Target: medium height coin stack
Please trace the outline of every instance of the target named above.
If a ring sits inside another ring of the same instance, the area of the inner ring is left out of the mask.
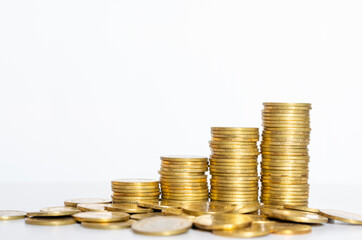
[[[159,201],[160,190],[159,185],[159,181],[155,180],[145,179],[118,179],[112,181],[112,189],[113,193],[112,197],[113,203],[133,202],[144,201]]]
[[[205,173],[208,169],[208,161],[207,157],[197,156],[161,156],[161,164],[160,177],[162,196],[162,200],[182,202],[197,201],[207,201],[209,197],[208,185],[207,180],[207,176]]]
[[[309,170],[308,166],[309,160],[308,146],[310,139],[310,114],[311,104],[303,103],[264,103],[264,108],[262,115],[264,130],[263,130],[261,147],[262,155],[261,169],[262,187],[261,201],[266,205],[275,205],[279,206],[288,205],[299,205],[308,206],[309,188],[308,180]]]
[[[258,182],[257,161],[259,153],[257,143],[259,139],[259,132],[258,128],[249,128],[211,127],[212,139],[209,143],[211,149],[210,164],[211,184],[210,199],[213,201],[240,203],[258,202]]]

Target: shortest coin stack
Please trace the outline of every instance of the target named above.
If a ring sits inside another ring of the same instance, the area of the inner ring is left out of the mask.
[[[132,203],[136,203],[140,201],[158,201],[160,193],[159,185],[159,181],[155,180],[145,179],[118,179],[112,181],[112,186],[113,196],[112,194],[113,203],[123,203],[127,202]]]
[[[207,177],[205,173],[208,169],[208,161],[207,157],[197,156],[162,156],[161,159],[162,160],[160,173],[161,177],[160,176],[162,195],[162,200],[182,202],[197,201],[201,201],[208,200],[209,194],[208,190]]]

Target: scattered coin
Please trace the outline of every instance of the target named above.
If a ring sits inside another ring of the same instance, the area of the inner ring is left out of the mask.
[[[131,220],[128,220],[120,222],[98,223],[96,222],[83,222],[82,221],[81,226],[86,228],[101,229],[113,230],[120,229],[129,228],[131,227],[133,223],[138,222],[135,220],[129,219]]]
[[[208,230],[229,230],[237,228],[242,228],[247,226],[251,224],[252,220],[252,218],[251,218],[246,215],[239,214],[225,213],[220,213],[218,214],[211,214],[213,215],[208,214],[199,216],[195,218],[194,223],[195,226],[201,229]]]
[[[27,218],[25,221],[26,224],[37,225],[51,226],[68,225],[76,223],[75,219],[72,217],[68,217],[52,218],[40,217],[42,218],[34,217],[29,217],[31,218]]]
[[[190,229],[192,225],[192,221],[188,219],[182,217],[174,216],[154,216],[156,217],[146,218],[141,220],[137,222],[132,225],[132,230],[136,233],[147,235],[164,236],[175,235],[179,234],[184,233]]]
[[[65,206],[73,207],[77,207],[78,204],[83,203],[99,203],[104,204],[111,203],[111,200],[107,199],[99,198],[80,198],[76,199],[73,199],[67,200],[63,203],[65,203]]]
[[[312,231],[312,227],[308,225],[302,224],[288,223],[276,222],[271,229],[271,232],[275,234],[289,235],[304,234],[310,233]]]
[[[164,215],[160,212],[153,212],[151,213],[147,213],[133,214],[129,217],[132,219],[137,220],[141,220],[145,218],[153,217],[157,216],[161,216]]]
[[[80,212],[80,210],[76,208],[72,207],[62,206],[58,206],[54,207],[47,207],[40,209],[40,212],[55,212],[59,213],[66,212],[74,212],[73,214]]]
[[[73,216],[77,221],[84,222],[82,221],[91,222],[99,222],[97,223],[104,222],[115,222],[128,220],[130,215],[128,213],[118,212],[82,212],[80,213],[74,214]]]
[[[295,210],[286,210],[265,208],[262,212],[268,217],[281,220],[294,222],[305,223],[314,224],[327,223],[328,219],[327,218],[315,213],[306,212]]]
[[[78,204],[77,207],[79,210],[84,211],[106,211],[105,208],[105,207],[109,205],[107,204],[97,204],[86,203],[82,204]]]
[[[362,225],[362,215],[357,214],[345,211],[336,210],[324,209],[319,211],[321,215],[333,220],[336,220],[352,224],[361,225]]]
[[[21,219],[25,218],[25,217],[27,213],[23,211],[11,210],[0,210],[0,220],[14,220]]]
[[[264,236],[269,234],[270,233],[270,229],[268,226],[264,225],[251,225],[251,226],[244,228],[237,229],[231,230],[214,230],[212,233],[216,235],[227,237],[244,238],[250,238]]]
[[[118,203],[116,204],[110,204],[105,207],[107,211],[118,211],[128,213],[148,213],[153,212],[153,210],[149,208],[146,208],[140,207],[135,203]]]

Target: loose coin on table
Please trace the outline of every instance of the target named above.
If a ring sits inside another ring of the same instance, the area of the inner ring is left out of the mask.
[[[271,232],[275,234],[289,235],[304,234],[310,233],[312,231],[312,227],[308,225],[302,224],[288,223],[276,222],[271,229]]]
[[[236,208],[232,204],[219,202],[207,202],[203,201],[205,202],[195,202],[185,203],[182,207],[183,212],[187,213],[188,214],[197,216],[205,214],[209,214],[222,213],[232,212]]]
[[[109,205],[107,204],[97,204],[86,203],[82,204],[78,204],[77,207],[79,210],[84,211],[106,211],[105,208],[105,207]]]
[[[129,213],[148,213],[153,212],[153,210],[149,208],[146,208],[140,207],[135,203],[117,203],[115,204],[110,204],[105,207],[107,211],[117,211]]]
[[[40,212],[54,212],[58,213],[69,212],[73,212],[73,214],[80,212],[81,210],[78,209],[73,207],[61,206],[58,206],[54,207],[47,207],[40,209]]]
[[[315,224],[327,223],[328,219],[327,218],[315,213],[306,212],[295,210],[288,210],[276,209],[265,208],[262,212],[268,217],[286,221]]]
[[[91,222],[115,222],[128,220],[130,215],[128,213],[118,212],[83,212],[75,214],[73,216],[77,221],[84,222],[82,221]]]
[[[133,214],[129,217],[132,219],[137,220],[141,220],[145,218],[153,217],[158,216],[163,216],[163,213],[159,212],[153,212],[151,213],[147,213]]]
[[[361,225],[362,225],[362,215],[357,214],[345,211],[336,210],[324,209],[319,211],[321,215],[333,220],[336,220],[352,224]]]
[[[240,214],[224,213],[220,213],[218,214],[211,214],[213,215],[208,214],[199,216],[195,218],[194,223],[195,226],[201,229],[208,230],[229,230],[237,228],[242,228],[247,226],[251,224],[252,220],[252,218],[251,218],[246,215]]]
[[[154,216],[156,217],[146,218],[141,220],[137,222],[132,225],[132,230],[136,233],[147,235],[164,236],[175,235],[179,234],[184,233],[192,226],[192,221],[183,217],[173,216]]]
[[[52,211],[47,212],[43,211],[35,212],[29,212],[27,213],[27,217],[39,217],[37,218],[46,217],[60,217],[71,216],[76,213],[79,213],[76,211],[69,210],[71,211],[66,211],[50,212]]]
[[[251,225],[251,226],[243,228],[230,230],[215,230],[214,229],[213,234],[221,236],[229,237],[242,238],[250,238],[264,236],[269,234],[270,233],[270,229],[268,226],[264,225]]]
[[[76,207],[77,207],[78,204],[83,203],[99,203],[104,204],[111,203],[111,200],[107,199],[99,198],[79,198],[77,199],[71,199],[67,200],[64,202],[65,206]]]
[[[131,227],[133,223],[138,222],[135,220],[129,219],[131,220],[128,220],[120,222],[98,223],[94,222],[83,222],[82,221],[81,226],[86,228],[101,229],[115,230],[118,229],[129,228]]]
[[[306,206],[290,205],[284,205],[285,210],[286,209],[290,209],[295,210],[308,212],[315,213],[320,213],[320,210],[315,208],[310,208]]]
[[[0,210],[0,220],[14,220],[21,219],[25,218],[25,217],[27,213],[23,211],[11,210]]]
[[[25,220],[25,223],[28,224],[35,225],[52,226],[67,225],[76,223],[75,219],[72,217],[62,217],[56,218],[52,217],[30,217]]]

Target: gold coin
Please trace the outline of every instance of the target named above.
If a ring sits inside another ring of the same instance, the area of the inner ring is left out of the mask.
[[[235,204],[235,208],[232,213],[235,213],[242,214],[254,212],[262,208],[263,206],[264,205],[257,202],[252,202],[254,203]],[[254,218],[252,218],[253,220],[254,222]]]
[[[293,130],[295,131],[287,130],[266,130],[264,129],[262,133],[263,134],[267,134],[279,136],[277,135],[283,135],[304,136],[310,136],[310,131],[303,131]]]
[[[120,222],[109,222],[105,223],[91,222],[82,222],[81,225],[82,227],[96,229],[101,229],[114,230],[119,229],[130,228],[131,227],[133,223],[138,222],[135,220],[129,219],[131,220],[128,220]]]
[[[132,179],[120,179],[112,180],[112,184],[119,186],[119,185],[132,186],[158,186],[158,182],[159,183],[157,180],[149,179],[134,179],[130,178]]]
[[[190,197],[176,196],[162,195],[162,200],[169,200],[186,201],[204,201],[208,199],[208,196],[194,196]]]
[[[150,213],[145,213],[133,214],[129,217],[132,219],[137,220],[141,220],[147,218],[158,216],[162,216],[163,214],[160,212],[154,212]]]
[[[169,196],[186,197],[195,197],[208,196],[208,191],[203,191],[205,192],[188,192],[190,193],[184,192],[179,192],[181,193],[173,192],[164,192],[163,191],[162,196]]]
[[[151,197],[159,196],[160,192],[141,193],[123,193],[113,192],[113,196],[118,197],[145,197],[149,196],[149,197],[153,196]]]
[[[259,128],[253,128],[237,127],[211,127],[211,131],[234,131],[251,132],[258,132],[259,130]]]
[[[257,169],[253,168],[255,169],[243,169],[237,168],[239,169],[222,168],[214,168],[209,170],[211,174],[216,173],[253,173],[257,174]]]
[[[273,102],[264,102],[263,105],[266,106],[270,106],[274,107],[278,106],[283,107],[299,107],[311,109],[311,103],[289,103]]]
[[[142,201],[137,203],[138,206],[143,207],[159,210],[171,208],[181,208],[181,204],[172,204],[162,201]]]
[[[238,165],[237,164],[231,165],[216,165],[212,164],[214,165],[210,165],[210,170],[228,170],[252,170],[257,169],[257,164]]]
[[[272,233],[277,234],[289,235],[304,234],[310,233],[312,231],[312,227],[308,225],[300,224],[288,223],[276,222],[271,229]]]
[[[109,204],[78,204],[77,207],[79,210],[86,211],[105,211],[105,207]]]
[[[268,226],[264,225],[254,225],[252,224],[251,226],[244,228],[229,230],[215,230],[214,229],[213,234],[226,237],[246,238],[258,237],[267,235],[270,233],[270,229]]]
[[[242,197],[244,198],[238,197],[239,198],[233,197],[228,197],[210,196],[211,201],[212,200],[215,200],[229,202],[254,202],[258,200],[258,197]]]
[[[130,215],[128,213],[118,212],[80,212],[82,213],[77,213],[72,216],[78,221],[83,222],[83,221],[90,222],[115,222],[128,220]]]
[[[158,183],[153,182],[147,185],[134,185],[136,184],[130,185],[125,185],[128,183],[120,183],[112,182],[111,185],[114,188],[121,188],[127,190],[134,190],[132,189],[139,190],[144,190],[148,189],[157,188],[159,183],[159,181],[156,182]]]
[[[175,165],[161,164],[161,168],[162,170],[165,169],[194,169],[201,170],[206,169],[206,171],[208,166],[207,164],[199,165]]]
[[[257,173],[237,173],[233,172],[235,173],[227,172],[212,172],[211,170],[210,174],[213,176],[236,176],[251,177],[257,176]]]
[[[187,232],[192,226],[192,222],[188,219],[182,217],[176,216],[154,216],[156,217],[146,218],[141,220],[137,222],[132,225],[132,230],[136,233],[147,235],[162,236],[166,236],[175,235]]]
[[[306,206],[290,205],[285,205],[284,208],[289,209],[301,211],[315,213],[320,213],[320,210],[319,209],[311,208],[310,208]]]
[[[336,210],[324,209],[322,210],[320,210],[320,214],[330,219],[336,220],[352,224],[361,225],[362,225],[362,215],[357,214],[345,211]]]
[[[29,217],[59,217],[70,216],[78,212],[76,211],[65,211],[59,212],[61,211],[55,212],[46,212],[42,211],[44,212],[28,212],[26,216]]]
[[[104,204],[111,203],[111,200],[107,199],[99,198],[79,198],[77,199],[73,199],[67,200],[64,202],[65,206],[73,207],[77,207],[78,204],[83,203],[99,203]]]
[[[160,191],[160,190],[159,186],[158,188],[152,188],[141,190],[132,190],[117,188],[112,188],[112,191],[116,193],[121,193],[128,194],[133,193],[134,195],[137,194],[141,194],[156,193]]]
[[[104,208],[109,211],[118,211],[128,213],[146,213],[153,212],[153,210],[149,208],[147,208],[139,207],[138,204],[132,203],[120,203],[116,204],[110,204]]]
[[[188,161],[207,161],[208,158],[206,157],[201,156],[183,155],[175,155],[173,156],[170,155],[166,156],[160,156],[161,160],[172,161],[183,161],[181,162]]]
[[[161,164],[168,165],[172,165],[170,166],[177,165],[194,166],[200,166],[201,164],[201,166],[206,164],[207,166],[207,159],[203,161],[175,161],[161,160]]]
[[[21,219],[25,218],[25,217],[27,213],[23,211],[11,210],[0,210],[0,220],[14,220]]]
[[[207,189],[207,183],[203,184],[205,185],[195,186],[164,186],[162,187],[162,191],[179,191],[177,190],[191,191],[195,190],[198,191]]]
[[[29,217],[31,218],[27,218],[25,221],[26,224],[37,225],[56,226],[63,225],[67,225],[76,223],[76,222],[73,217],[69,217],[53,218],[55,217],[50,218],[40,217],[42,218],[34,217]]]
[[[287,116],[273,115],[267,114],[263,114],[262,117],[263,120],[268,121],[284,121],[289,122],[299,121],[310,121],[310,116],[306,115],[301,115]]]
[[[220,213],[218,214],[207,214],[196,217],[194,221],[194,225],[198,228],[206,230],[228,230],[238,228],[242,228],[247,226],[251,224],[252,220],[251,218],[245,215],[238,214],[224,213]]]
[[[206,202],[200,202],[186,203],[182,205],[182,209],[184,213],[196,216],[207,214],[223,213],[232,212],[235,208],[233,205],[225,203],[220,203],[210,202],[204,201]]]
[[[57,206],[55,207],[46,207],[41,209],[40,212],[56,212],[58,213],[67,212],[74,211],[72,212],[76,213],[80,212],[80,210],[76,208],[72,207],[62,206]]]
[[[248,186],[244,187],[232,187],[234,186],[226,187],[221,187],[212,185],[211,190],[213,192],[232,192],[249,192],[258,191],[259,188],[258,188],[257,184],[251,187]]]
[[[180,190],[171,191],[165,190],[161,193],[163,194],[166,195],[186,195],[184,196],[193,195],[204,195],[208,194],[208,189],[204,188],[206,189],[198,190],[190,190],[186,191]]]
[[[115,200],[127,200],[131,201],[144,200],[152,200],[157,199],[159,198],[158,194],[157,196],[149,196],[151,197],[147,196],[148,197],[144,196],[138,196],[130,197],[120,196],[116,196],[112,195],[112,199]]]
[[[197,179],[199,178],[194,179],[190,178],[165,178],[161,177],[160,179],[162,183],[163,184],[167,183],[171,184],[176,183],[182,184],[180,183],[207,183],[207,178]]]
[[[210,180],[211,182],[216,181],[230,181],[228,182],[237,181],[237,182],[244,181],[257,181],[259,178],[256,176],[251,177],[237,176],[212,176],[212,178]]]
[[[184,188],[182,187],[189,188],[205,188],[203,187],[207,186],[207,181],[197,182],[188,182],[176,181],[174,182],[162,182],[161,184],[161,188]]]
[[[224,164],[241,163],[239,164],[255,163],[256,165],[257,161],[257,156],[251,156],[253,157],[249,157],[229,158],[231,159],[223,158],[210,158],[210,164],[217,163]]]

